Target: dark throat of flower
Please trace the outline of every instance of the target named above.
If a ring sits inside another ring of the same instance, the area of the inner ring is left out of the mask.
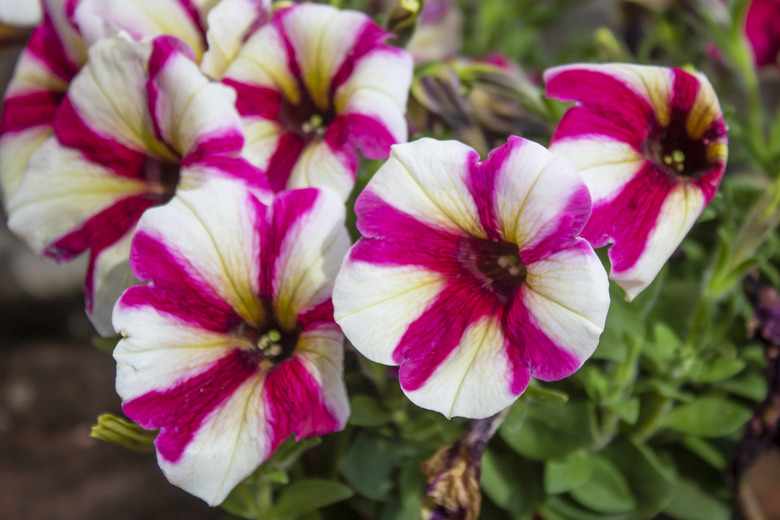
[[[466,271],[483,287],[491,291],[503,301],[512,299],[527,277],[527,268],[520,257],[517,245],[507,242],[470,238],[464,238],[459,245],[458,260]]]
[[[144,179],[149,188],[148,192],[148,196],[158,203],[163,204],[167,202],[174,196],[180,177],[180,163],[147,157],[143,166],[144,170]]]
[[[270,305],[266,305],[266,318],[265,323],[258,327],[244,323],[239,332],[249,340],[251,346],[250,350],[256,363],[263,369],[272,369],[292,357],[297,345],[300,334],[300,326],[298,325],[292,330],[287,330],[280,325],[274,316],[273,311]]]
[[[297,135],[305,142],[324,137],[325,132],[330,124],[337,116],[331,104],[327,109],[318,107],[306,89],[301,85],[301,98],[295,105],[283,97],[278,117],[279,122],[289,131]]]
[[[643,147],[644,155],[661,169],[675,178],[680,177],[696,180],[712,168],[707,158],[707,152],[709,141],[707,136],[697,139],[692,138],[688,133],[686,124],[688,113],[680,110],[675,110],[671,113],[669,124],[665,127],[657,123],[652,126]]]

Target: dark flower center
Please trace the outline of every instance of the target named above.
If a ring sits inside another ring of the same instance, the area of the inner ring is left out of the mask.
[[[271,303],[264,299],[264,305],[267,317],[264,323],[259,327],[244,322],[238,332],[249,340],[252,346],[250,351],[255,361],[261,368],[269,370],[279,365],[291,357],[296,348],[300,334],[300,324],[294,330],[287,330],[280,325],[274,315]]]
[[[665,128],[657,123],[652,127],[647,139],[644,144],[644,153],[649,158],[661,169],[675,176],[697,179],[712,168],[707,158],[708,139],[704,138],[696,139],[689,136],[686,126],[688,113],[680,110],[672,110],[669,123]]]
[[[459,244],[458,259],[461,264],[477,281],[482,286],[489,289],[502,299],[510,299],[517,291],[527,277],[527,269],[519,255],[519,248],[513,243],[471,238],[463,238]]]
[[[332,106],[325,110],[319,108],[309,94],[305,86],[300,85],[298,90],[302,93],[299,101],[296,105],[283,96],[278,117],[278,121],[289,131],[295,134],[306,142],[323,137],[329,125],[337,116]]]
[[[180,164],[177,162],[166,161],[149,157],[147,157],[144,166],[144,177],[149,189],[148,196],[159,204],[163,204],[167,202],[174,196],[180,177]]]

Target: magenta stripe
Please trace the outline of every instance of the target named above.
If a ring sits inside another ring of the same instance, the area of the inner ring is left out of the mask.
[[[392,35],[377,25],[367,17],[362,27],[349,52],[334,74],[331,80],[331,90],[335,92],[336,89],[347,81],[353,72],[357,62],[373,51],[380,50],[383,52],[403,54],[405,52],[400,49],[384,44],[384,41]]]
[[[353,247],[349,257],[355,261],[367,262],[377,265],[417,265],[446,275],[455,276],[460,272],[461,267],[458,261],[458,253],[461,241],[468,237],[455,235],[443,230],[435,229],[390,206],[368,189],[365,189],[356,202],[356,211],[358,215],[358,228],[363,236]]]
[[[243,147],[244,141],[244,136],[241,130],[237,127],[227,127],[213,132],[200,135],[194,145],[190,150],[183,150],[182,153],[186,154],[187,162],[190,164],[201,161],[213,156],[227,154],[239,154]]]
[[[200,16],[200,14],[197,6],[193,0],[178,0],[179,3],[184,10],[191,21],[201,34],[201,39],[205,48],[206,37],[205,39],[206,31],[203,21]]]
[[[266,173],[270,187],[276,193],[281,192],[286,189],[291,173],[305,146],[304,141],[298,136],[290,132],[280,134],[276,149],[270,159],[266,168]]]
[[[82,226],[61,238],[45,248],[43,252],[44,256],[60,261],[66,261],[88,249],[91,249],[90,260],[85,277],[85,283],[84,287],[86,311],[92,313],[95,281],[94,272],[96,260],[103,250],[111,246],[132,229],[144,211],[156,203],[142,196],[133,196],[121,200],[87,220]]]
[[[589,191],[584,184],[579,184],[570,196],[566,204],[554,220],[547,222],[539,231],[537,237],[532,237],[533,241],[540,240],[531,247],[520,249],[520,256],[524,263],[528,264],[545,258],[563,249],[570,248],[588,221],[591,214],[591,199]],[[539,236],[544,237],[539,240]]]
[[[574,69],[552,74],[547,78],[547,96],[565,101],[578,101],[582,106],[569,109],[560,123],[553,137],[553,141],[567,137],[588,134],[602,134],[637,146],[645,139],[650,124],[655,121],[654,111],[650,102],[637,94],[620,80],[603,72],[584,69]]]
[[[436,370],[460,343],[464,333],[468,327],[483,317],[501,312],[501,307],[496,299],[486,291],[477,291],[473,284],[461,278],[452,278],[420,317],[410,324],[392,354],[393,362],[400,364],[399,377],[402,388],[407,391],[413,391],[423,387]]]
[[[57,108],[63,99],[63,93],[52,91],[38,91],[31,93],[7,97],[3,103],[2,120],[0,120],[0,134],[13,131],[25,130],[31,127],[41,125],[51,125]]]
[[[302,189],[282,192],[275,197],[269,215],[265,206],[257,204],[256,230],[262,242],[258,263],[262,267],[258,284],[260,297],[275,301],[276,297],[273,281],[276,276],[276,269],[284,266],[277,266],[281,249],[283,243],[298,221],[306,217],[313,209],[319,196],[319,190],[312,188]]]
[[[195,58],[192,50],[182,41],[172,36],[161,36],[154,39],[152,51],[149,59],[146,86],[148,98],[147,103],[149,111],[152,117],[153,126],[158,139],[163,140],[162,123],[159,112],[164,108],[160,104],[160,97],[166,95],[160,91],[165,88],[162,78],[158,78],[169,61],[183,55],[194,62]]]
[[[240,181],[252,190],[256,195],[263,196],[271,196],[270,188],[264,172],[250,164],[247,160],[239,157],[235,157],[224,155],[211,155],[194,159],[187,157],[183,160],[181,166],[182,170],[192,165],[198,169],[203,168],[211,170],[209,173]]]
[[[595,201],[592,215],[581,235],[596,248],[601,247],[609,242],[615,243],[608,252],[612,267],[617,272],[624,271],[632,267],[644,253],[649,234],[656,225],[661,207],[675,183],[666,172],[662,171],[650,161],[646,161],[642,168],[614,199],[607,201]]]
[[[153,282],[150,286],[133,288],[125,292],[120,301],[125,306],[150,306],[159,311],[175,317],[179,321],[218,333],[226,333],[234,330],[242,321],[236,312],[216,294],[207,281],[197,277],[195,268],[187,260],[176,255],[175,251],[155,237],[141,230],[137,232],[133,240],[130,259],[130,264],[136,276],[143,282]],[[227,280],[210,280],[214,283],[227,283]]]
[[[76,111],[69,98],[66,96],[55,114],[53,126],[59,142],[65,146],[78,149],[91,161],[97,163],[119,175],[140,179],[145,179],[145,166],[147,159],[145,154],[127,147],[112,139],[101,135],[91,129]]]
[[[47,66],[52,73],[64,81],[69,82],[75,75],[78,71],[80,67],[73,63],[65,53],[65,47],[56,30],[49,14],[44,9],[44,16],[42,24],[35,29],[32,34],[25,50],[35,56]]]
[[[584,361],[578,358],[570,351],[558,344],[543,331],[526,306],[523,297],[517,297],[507,315],[505,330],[507,341],[507,353],[514,373],[517,377],[510,385],[510,391],[514,394],[520,394],[528,383],[523,373],[529,368],[533,377],[546,381],[558,380],[571,375],[579,368]],[[521,289],[521,296],[529,289]]]
[[[523,139],[511,135],[507,143],[491,151],[484,163],[480,164],[478,153],[474,151],[470,152],[466,162],[468,169],[467,186],[476,204],[481,226],[486,232],[489,240],[501,240],[501,224],[495,208],[495,186],[497,175],[504,167],[505,162],[510,155],[516,153],[522,153]]]
[[[160,391],[153,391],[124,403],[122,409],[127,416],[144,428],[152,430],[161,429],[155,441],[159,455],[168,462],[176,463],[212,413],[226,402],[240,386],[257,373],[257,365],[252,356],[236,349],[211,366],[204,372],[188,379],[174,383],[173,387]]]
[[[70,24],[80,32],[81,32],[76,23],[75,18],[75,12],[81,0],[66,0],[63,7],[65,15]]]
[[[241,116],[255,116],[273,120],[277,120],[281,108],[282,96],[281,92],[267,87],[247,84],[232,79],[226,78],[222,82],[236,91],[237,95],[236,108]]]
[[[567,138],[576,138],[589,135],[602,135],[618,141],[624,142],[632,145],[634,149],[641,153],[641,145],[646,139],[649,128],[646,123],[635,122],[630,124],[644,125],[642,126],[630,126],[608,114],[604,114],[585,107],[575,106],[568,109],[559,123],[551,139],[551,143]]]
[[[335,325],[333,304],[330,298],[328,300],[304,311],[299,314],[298,319],[302,331],[314,329],[329,325]]]
[[[90,248],[94,251],[110,246],[132,228],[146,209],[154,205],[154,202],[143,196],[132,196],[120,200],[90,218],[77,229],[60,238],[44,249],[44,256],[60,261],[66,261]]]
[[[332,149],[344,152],[351,151],[352,146],[358,147],[368,159],[386,159],[389,155],[391,146],[396,143],[396,139],[379,119],[369,115],[352,113],[339,116],[329,125],[324,140]],[[353,152],[354,157],[350,162],[350,168],[354,175],[358,165],[358,156]]]
[[[287,64],[289,70],[296,80],[301,90],[305,89],[299,64],[297,58],[295,49],[287,35],[287,29],[285,23],[287,17],[298,9],[307,9],[302,5],[292,5],[292,6],[279,9],[275,11],[272,19],[270,25],[276,29],[282,40],[287,56]]]
[[[680,69],[672,69],[673,75],[673,85],[669,105],[672,112],[678,111],[685,114],[689,113],[694,103],[697,94],[701,86],[700,80],[694,76]]]
[[[701,190],[704,197],[704,206],[710,203],[718,189],[724,174],[726,163],[719,160],[713,167],[712,169],[701,175],[701,177],[694,182],[695,186]]]
[[[307,437],[326,434],[341,429],[342,425],[328,408],[321,388],[299,359],[292,358],[274,369],[267,376],[263,391],[269,429],[270,450],[274,451],[284,440],[294,433],[297,440]]]

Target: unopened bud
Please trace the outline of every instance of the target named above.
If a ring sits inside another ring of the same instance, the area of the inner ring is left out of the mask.
[[[149,431],[142,428],[130,420],[108,413],[99,416],[97,424],[92,427],[90,437],[117,444],[133,451],[146,452],[154,451],[154,447],[153,443],[157,435],[158,431]]]
[[[388,14],[386,25],[387,30],[396,35],[396,37],[393,43],[403,48],[411,38],[414,32],[418,17],[423,8],[424,0],[399,0],[396,7]]]

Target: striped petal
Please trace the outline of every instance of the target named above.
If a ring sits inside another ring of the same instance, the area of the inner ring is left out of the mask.
[[[222,0],[208,13],[208,29],[207,33],[208,49],[204,55],[201,65],[201,70],[209,77],[215,79],[222,78],[225,72],[237,55],[245,39],[253,30],[262,25],[270,18],[271,0]]]
[[[577,64],[549,69],[545,74],[548,96],[578,103],[564,114],[551,143],[551,150],[570,159],[581,173],[593,197],[593,213],[582,234],[596,247],[612,244],[608,254],[612,265],[610,276],[626,291],[627,299],[632,299],[650,284],[715,194],[725,169],[727,152],[726,129],[716,95],[706,77],[677,69],[623,64],[590,65]]]
[[[148,92],[148,102],[157,136],[182,156],[210,156],[224,154],[238,154],[243,146],[243,137],[238,113],[234,109],[236,92],[221,84],[209,82],[194,62],[181,51],[176,39],[160,38],[154,40],[152,53],[149,59],[148,81],[146,85]]]
[[[41,25],[35,28],[16,65],[13,77],[5,93],[0,130],[0,187],[6,202],[18,186],[22,175],[31,155],[50,134],[55,111],[62,99],[69,82],[87,58],[84,43],[65,15],[65,0],[47,0],[42,2],[43,18]]]
[[[412,61],[408,53],[383,43],[389,35],[363,14],[326,5],[304,4],[276,10],[270,22],[257,29],[241,48],[225,72],[223,81],[238,91],[238,110],[243,118],[247,136],[245,154],[252,163],[266,170],[271,186],[275,191],[310,186],[332,188],[345,199],[351,192],[358,164],[358,148],[368,158],[387,158],[391,144],[407,140],[407,128],[404,113],[412,71]],[[326,167],[313,167],[318,161]]]
[[[137,40],[147,37],[155,37],[161,35],[173,36],[185,42],[193,51],[199,62],[205,48],[205,32],[202,19],[202,14],[192,0],[78,0],[74,9],[72,17],[88,45],[92,45],[100,39],[112,37],[124,32]]]
[[[177,189],[191,189],[215,177],[239,181],[265,201],[271,194],[264,174],[239,156],[243,143],[240,120],[234,105],[235,93],[224,85],[208,82],[188,55],[189,50],[181,41],[165,36],[141,43],[119,38],[101,40],[90,48],[90,61],[73,80],[67,94],[54,113],[54,135],[34,153],[23,178],[9,201],[9,225],[38,253],[63,261],[88,250],[91,258],[85,282],[86,309],[100,333],[111,333],[110,310],[124,288],[121,284],[135,281],[126,267],[129,241],[139,217],[147,208],[167,202]],[[25,137],[31,130],[22,133],[4,135],[5,139]]]
[[[355,203],[359,229],[364,236],[351,249],[336,280],[333,296],[336,320],[355,347],[373,361],[400,366],[399,379],[403,391],[415,404],[450,416],[487,417],[510,405],[525,389],[532,375],[548,380],[570,376],[596,348],[609,304],[607,276],[589,243],[576,237],[590,214],[590,198],[584,184],[570,164],[533,142],[513,138],[480,163],[477,153],[460,143],[425,139],[394,147],[390,158],[375,175]]]
[[[161,430],[155,442],[159,465],[170,482],[214,505],[221,503],[233,488],[257,468],[290,434],[300,438],[328,433],[344,427],[349,410],[342,378],[343,336],[333,321],[329,286],[348,244],[341,201],[334,195],[312,190],[288,191],[266,206],[239,183],[226,180],[213,180],[198,189],[180,192],[169,204],[145,212],[132,244],[131,263],[135,274],[148,285],[129,288],[115,306],[114,325],[124,336],[113,353],[117,363],[117,391],[123,399],[123,412],[143,427]],[[293,342],[283,354],[267,349],[265,335],[269,327]]]

